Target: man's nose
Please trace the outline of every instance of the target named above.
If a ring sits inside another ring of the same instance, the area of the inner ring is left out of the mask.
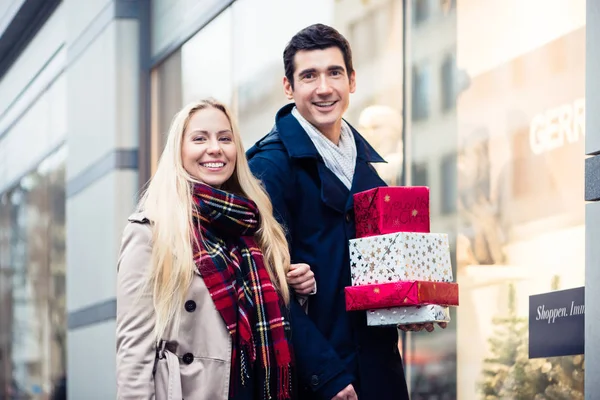
[[[331,93],[332,89],[332,88],[329,81],[327,77],[322,76],[319,81],[319,84],[317,90],[317,94],[325,95]]]

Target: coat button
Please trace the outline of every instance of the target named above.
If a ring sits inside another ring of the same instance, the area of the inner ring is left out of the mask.
[[[192,312],[195,311],[196,307],[196,303],[192,300],[188,300],[185,304],[184,306],[186,311],[188,312]]]
[[[185,364],[189,364],[188,365],[192,363],[194,359],[194,357],[191,353],[187,353],[183,355],[182,360]]]
[[[345,218],[346,222],[350,223],[349,222],[351,221],[352,217],[350,212],[347,212]]]
[[[311,385],[314,386],[318,386],[319,384],[319,377],[316,375],[312,375],[311,378]]]

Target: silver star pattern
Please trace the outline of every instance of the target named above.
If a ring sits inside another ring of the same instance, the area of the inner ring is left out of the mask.
[[[419,323],[450,322],[450,317],[449,308],[437,305],[428,305],[424,306],[417,306],[397,307],[382,309],[371,310],[367,311],[367,325],[372,326],[392,326]]]
[[[403,232],[350,240],[350,254],[352,285],[363,285],[406,280],[421,280],[451,282],[453,279],[448,238],[447,234],[433,233],[414,233]]]

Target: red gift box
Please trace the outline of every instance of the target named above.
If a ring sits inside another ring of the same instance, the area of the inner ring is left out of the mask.
[[[446,306],[458,306],[459,302],[458,283],[442,282],[420,281],[399,281],[401,282],[345,287],[346,301],[346,311],[366,310],[393,307],[425,305],[432,304]]]
[[[429,187],[420,186],[414,187],[381,187],[354,194],[354,207],[356,227],[356,238],[360,238],[378,235],[401,232],[413,232],[430,233],[429,196]]]

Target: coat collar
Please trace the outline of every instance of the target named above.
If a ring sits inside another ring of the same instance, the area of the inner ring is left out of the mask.
[[[316,166],[321,182],[321,199],[325,205],[341,213],[353,208],[352,194],[377,186],[385,186],[385,182],[383,182],[369,163],[385,161],[354,128],[350,126],[354,135],[357,149],[357,160],[351,189],[346,188],[333,172],[328,169],[323,162],[317,162]],[[312,141],[297,120],[291,113],[295,104],[288,104],[277,113],[276,122],[276,129],[280,139],[291,158],[309,158],[317,160],[323,160]]]
[[[312,158],[319,159],[320,156],[311,139],[291,112],[295,104],[291,103],[278,110],[276,117],[276,125],[279,136],[287,151],[290,157],[295,158]],[[386,162],[361,135],[349,124],[355,139],[357,151],[357,159],[367,162]]]

